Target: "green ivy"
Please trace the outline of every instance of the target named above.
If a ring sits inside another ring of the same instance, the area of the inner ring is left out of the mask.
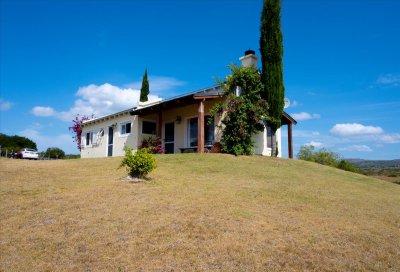
[[[231,71],[231,75],[227,77],[226,82],[222,84],[226,100],[222,103],[218,103],[211,109],[211,113],[214,114],[225,112],[223,116],[222,123],[223,134],[221,140],[223,152],[238,155],[249,155],[253,154],[254,144],[252,140],[252,136],[257,133],[263,131],[264,127],[264,122],[269,120],[268,115],[268,104],[260,95],[263,86],[261,82],[260,74],[255,67],[239,67],[233,65],[229,67]],[[240,86],[242,90],[240,97],[236,97],[234,93],[236,86]]]

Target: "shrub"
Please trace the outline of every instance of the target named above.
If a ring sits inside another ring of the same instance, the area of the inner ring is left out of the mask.
[[[62,149],[55,147],[51,147],[47,149],[45,153],[44,151],[43,157],[45,157],[53,159],[61,159],[65,158],[65,153]]]
[[[134,153],[132,149],[133,148],[125,147],[124,152],[125,150],[125,155],[121,163],[120,167],[126,167],[128,174],[132,177],[140,178],[144,178],[152,171],[156,168],[156,163],[155,159],[152,155],[147,148],[143,148]]]
[[[331,166],[333,167],[337,167],[338,163],[338,159],[340,158],[340,155],[334,152],[328,151],[327,149],[323,148],[315,152],[313,158],[315,163],[316,162],[325,165]]]
[[[301,146],[297,156],[298,159],[315,162],[317,163],[334,167],[347,171],[359,173],[359,169],[355,166],[347,161],[339,158],[342,157],[337,153],[326,150],[328,149],[323,148],[318,151],[315,151],[315,147],[311,145]]]
[[[315,147],[311,145],[307,146],[301,146],[299,151],[297,155],[297,158],[303,160],[310,161],[325,165],[336,167],[338,166],[338,160],[340,157],[340,155],[334,152],[328,151],[327,149],[323,148],[318,151],[314,151]]]
[[[345,160],[341,160],[338,164],[337,168],[347,171],[358,173],[359,171],[359,169],[355,166],[349,162]]]
[[[301,160],[310,161],[314,161],[313,158],[315,147],[311,145],[306,145],[308,146],[301,146],[299,151],[297,155],[297,158]]]
[[[140,148],[147,148],[151,154],[162,154],[165,152],[163,147],[162,146],[162,142],[160,138],[156,138],[151,136],[144,138],[141,144]]]

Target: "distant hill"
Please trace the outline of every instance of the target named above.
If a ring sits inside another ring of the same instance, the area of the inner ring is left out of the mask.
[[[400,169],[400,159],[390,160],[374,160],[354,159],[347,159],[345,160],[351,163],[360,169]]]

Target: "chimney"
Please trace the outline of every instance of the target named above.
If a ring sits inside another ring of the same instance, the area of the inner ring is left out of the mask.
[[[256,68],[257,68],[257,62],[258,58],[255,55],[255,51],[254,51],[250,49],[246,51],[245,50],[245,55],[239,59],[244,67],[248,67],[253,66]]]

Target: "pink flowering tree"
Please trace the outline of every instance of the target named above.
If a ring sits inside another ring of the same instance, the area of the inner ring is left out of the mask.
[[[78,149],[81,150],[81,142],[82,126],[83,122],[90,119],[94,118],[94,117],[93,113],[91,117],[89,117],[85,115],[81,116],[82,115],[77,114],[74,120],[72,120],[73,124],[70,128],[69,126],[69,130],[72,131],[73,135],[72,137],[77,146]]]

